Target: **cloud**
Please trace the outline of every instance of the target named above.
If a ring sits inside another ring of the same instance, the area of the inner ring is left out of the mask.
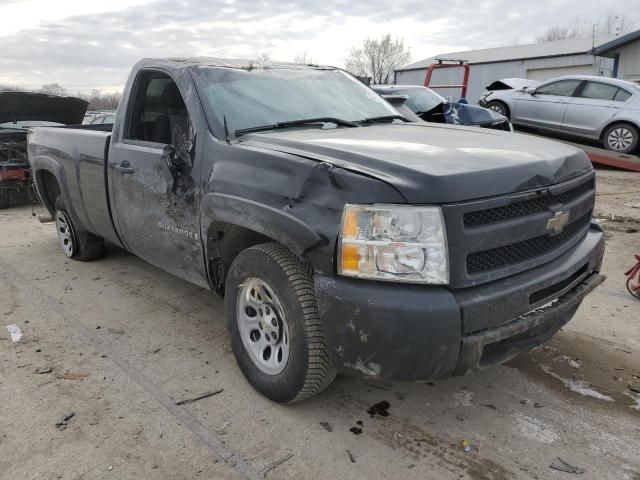
[[[59,82],[72,91],[85,91],[95,87],[110,89],[122,85],[131,66],[142,57],[192,56],[249,57],[265,53],[276,59],[291,61],[296,53],[305,51],[315,62],[341,65],[348,47],[360,43],[362,39],[387,33],[404,38],[416,60],[451,51],[498,46],[512,43],[517,40],[525,44],[559,19],[570,21],[578,11],[587,19],[602,15],[597,6],[586,6],[579,0],[561,0],[532,4],[528,1],[494,0],[471,4],[467,1],[406,0],[361,2],[354,0],[182,0],[146,0],[140,4],[112,11],[74,15],[58,15],[58,21],[38,21],[31,27],[0,37],[1,84],[17,84],[35,88],[45,83]],[[18,4],[26,16],[31,15],[29,2],[14,1],[8,5],[15,10]],[[618,0],[619,11],[633,11],[634,0]],[[5,7],[6,2],[0,8],[0,17]]]

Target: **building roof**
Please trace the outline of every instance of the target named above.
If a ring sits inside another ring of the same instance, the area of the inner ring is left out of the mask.
[[[628,33],[622,36],[613,39],[605,43],[601,44],[595,48],[593,53],[596,55],[601,55],[609,53],[614,50],[630,43],[636,41],[640,40],[640,30],[636,30],[636,31]]]
[[[440,59],[453,60],[464,60],[471,64],[500,62],[526,59],[570,55],[591,53],[593,46],[593,38],[585,37],[522,45],[514,45],[510,46],[466,51],[446,53],[401,67],[397,71],[423,69]],[[596,39],[596,49],[611,42],[614,38],[609,36],[604,38]]]

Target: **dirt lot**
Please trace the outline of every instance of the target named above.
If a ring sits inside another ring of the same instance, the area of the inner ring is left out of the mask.
[[[622,273],[640,244],[640,174],[600,170],[597,212],[609,237],[604,272],[610,279],[584,302],[575,318],[550,343],[508,363],[471,376],[427,384],[373,383],[341,377],[323,395],[295,406],[281,406],[265,400],[251,389],[234,363],[226,331],[223,302],[210,293],[179,280],[114,247],[102,261],[86,264],[66,260],[58,248],[53,224],[40,225],[32,216],[30,206],[0,211],[0,479],[217,479],[221,478],[326,479],[428,478],[433,479],[562,479],[576,476],[549,468],[557,457],[586,471],[577,478],[640,480],[640,395],[629,388],[640,386],[640,303],[625,292]],[[390,403],[389,416],[368,415],[367,408],[383,400]],[[24,343],[12,343],[4,325],[17,324],[24,333]],[[174,402],[218,390],[216,395],[179,406]],[[460,447],[465,439],[471,445],[468,453]]]

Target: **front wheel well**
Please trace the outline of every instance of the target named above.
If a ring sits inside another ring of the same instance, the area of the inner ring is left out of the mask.
[[[247,228],[225,222],[214,221],[209,227],[207,231],[206,251],[207,267],[212,288],[217,292],[224,296],[224,287],[227,273],[234,259],[243,251],[253,246],[265,243],[274,242],[275,240],[265,235]]]
[[[511,114],[509,106],[505,101],[498,99],[494,99],[496,100],[491,100],[487,102],[487,107],[488,109],[491,104],[491,103],[498,104],[503,108],[506,114],[507,119],[511,120]]]

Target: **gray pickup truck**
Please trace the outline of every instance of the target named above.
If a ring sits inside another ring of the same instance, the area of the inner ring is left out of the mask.
[[[464,374],[506,360],[551,338],[572,316],[585,296],[605,279],[599,272],[604,249],[603,232],[591,221],[595,196],[594,171],[584,152],[552,141],[488,129],[409,122],[372,90],[337,68],[201,58],[197,59],[147,59],[138,63],[129,77],[113,127],[40,128],[29,133],[28,151],[40,199],[55,218],[59,241],[66,256],[87,262],[102,257],[107,241],[187,281],[225,296],[231,345],[242,372],[258,391],[277,402],[293,402],[308,398],[328,386],[338,372],[385,379],[423,381]]]

